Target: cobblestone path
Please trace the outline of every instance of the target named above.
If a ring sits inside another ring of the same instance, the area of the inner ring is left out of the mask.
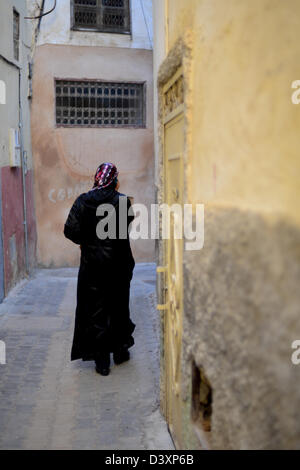
[[[93,362],[70,361],[70,351],[73,332],[77,275],[77,269],[44,269],[35,271],[33,277],[20,283],[9,295],[0,306],[0,339],[6,342],[6,364],[0,364],[0,449],[174,449],[164,420],[159,410],[159,318],[155,306],[155,265],[146,263],[136,265],[131,292],[131,316],[136,325],[134,335],[136,344],[131,348],[131,361],[118,366],[112,363],[110,376],[103,377],[96,373]]]

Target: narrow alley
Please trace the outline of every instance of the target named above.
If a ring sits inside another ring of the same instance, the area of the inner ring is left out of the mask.
[[[94,362],[70,361],[70,350],[72,338],[76,295],[77,269],[73,268],[35,270],[34,277],[20,283],[9,295],[0,306],[0,318],[1,338],[6,344],[6,365],[1,366],[0,399],[0,449],[8,449],[134,449],[174,449],[173,445],[164,420],[159,412],[159,318],[155,306],[155,265],[151,263],[142,263],[136,265],[131,292],[131,315],[136,325],[134,346],[131,350],[131,361],[117,366],[112,363],[111,373],[107,378],[95,373]]]
[[[300,139],[300,0],[0,0],[0,450],[117,450],[119,454],[163,454],[162,450],[171,450],[175,457],[189,451],[200,451],[201,464],[205,450],[300,450]],[[80,280],[77,296],[77,278],[80,265]]]

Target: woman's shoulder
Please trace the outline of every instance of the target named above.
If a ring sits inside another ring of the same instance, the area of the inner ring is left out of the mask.
[[[115,205],[120,203],[120,199],[123,198],[127,201],[127,205],[130,205],[130,199],[126,194],[115,191],[111,193],[106,193],[98,191],[93,189],[85,193],[80,194],[75,201],[74,205],[78,206],[90,206],[98,205],[101,203],[111,203]]]
[[[95,189],[92,189],[88,191],[79,195],[76,200],[79,203],[77,204],[82,204],[97,200],[97,193]]]
[[[78,195],[74,202],[74,204],[78,206],[82,204],[87,198],[88,193],[80,193],[82,194]]]
[[[126,194],[122,193],[121,193],[117,191],[116,194],[117,192],[118,197],[124,197],[128,198],[128,196]]]
[[[121,197],[125,198],[129,201],[130,201],[130,197],[127,195],[123,193],[117,192],[118,196]]]
[[[129,196],[123,193],[117,192],[117,195],[118,199],[123,198],[124,198],[124,202],[126,200],[128,208],[130,205],[131,207],[131,201]]]

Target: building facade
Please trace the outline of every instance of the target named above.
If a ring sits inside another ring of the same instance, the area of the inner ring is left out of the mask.
[[[159,305],[162,329],[161,348],[161,405],[177,447],[181,449],[260,449],[299,448],[300,436],[299,412],[300,400],[299,384],[300,368],[291,359],[294,341],[300,338],[299,308],[300,252],[299,182],[300,170],[299,145],[300,107],[292,102],[292,81],[299,79],[299,62],[300,3],[295,0],[255,0],[250,2],[209,0],[154,0],[154,77],[158,92],[155,103],[156,139],[156,185],[159,202],[193,204],[193,227],[202,215],[196,216],[196,204],[204,204],[204,246],[194,250],[187,250],[187,239],[160,241],[159,246]],[[172,228],[181,223],[174,217],[172,221]]]
[[[133,198],[134,202],[149,206],[154,199],[153,98],[152,47],[152,2],[147,0],[92,0],[88,2],[77,0],[60,0],[53,11],[42,18],[35,52],[33,86],[32,131],[35,174],[35,189],[38,237],[38,263],[44,266],[73,266],[79,263],[79,247],[73,246],[63,237],[63,226],[71,206],[76,197],[92,187],[94,173],[100,162],[111,161],[116,164],[120,172],[120,191]],[[137,239],[132,245],[136,261],[153,261],[155,243]],[[55,2],[45,0],[43,13],[52,9]]]
[[[33,176],[30,121],[31,83],[31,66],[32,24],[25,19],[27,15],[26,0],[9,0],[1,3],[0,8],[0,29],[1,33],[0,52],[0,161],[1,168],[0,175],[1,182],[0,201],[1,212],[0,217],[1,224],[0,231],[0,300],[18,280],[28,273],[35,264],[36,240],[36,233],[33,188]]]

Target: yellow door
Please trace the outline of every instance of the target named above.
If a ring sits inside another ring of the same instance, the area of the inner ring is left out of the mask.
[[[170,210],[170,237],[164,243],[165,275],[165,294],[166,303],[164,307],[164,361],[166,393],[165,413],[173,439],[177,448],[181,448],[182,421],[181,416],[181,366],[182,320],[182,261],[183,239],[179,238],[183,223],[180,211]],[[184,140],[183,87],[181,71],[178,71],[166,86],[164,92],[164,106],[165,110],[164,131],[164,173],[165,201],[169,207],[175,204],[183,207],[183,160]]]

